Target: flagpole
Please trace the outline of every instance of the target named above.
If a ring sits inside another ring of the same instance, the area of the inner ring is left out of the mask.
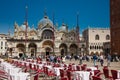
[[[54,12],[53,15],[53,54],[54,52],[54,44],[55,46],[54,41],[55,37],[54,32],[55,31],[54,28],[55,28],[54,25]]]
[[[28,54],[27,53],[27,46],[26,48],[27,44],[27,34],[28,22],[27,18],[28,16],[28,7],[26,5],[25,9],[26,8],[25,21],[26,28],[25,29],[25,48],[26,46],[24,55]]]

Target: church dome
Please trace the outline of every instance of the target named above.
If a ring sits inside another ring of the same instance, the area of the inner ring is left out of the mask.
[[[39,21],[38,24],[38,28],[44,27],[44,26],[48,24],[52,26],[53,26],[53,22],[46,16],[44,16],[44,18]]]
[[[61,27],[60,26],[60,31],[66,31],[67,30],[67,26],[63,23]]]
[[[20,28],[21,30],[25,31],[26,30],[26,26],[25,23],[21,25]],[[28,25],[27,30],[30,30],[30,27]],[[28,24],[28,23],[27,22],[27,24]]]

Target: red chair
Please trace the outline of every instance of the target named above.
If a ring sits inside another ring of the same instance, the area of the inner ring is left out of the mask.
[[[72,80],[72,72],[68,70],[67,69],[67,74],[68,80]]]
[[[112,80],[112,78],[113,77],[109,76],[109,70],[107,68],[103,68],[103,72],[106,79]]]
[[[39,80],[39,76],[41,72],[40,70],[35,71],[37,72],[32,72],[30,73],[30,77],[34,77],[34,80]]]
[[[67,77],[63,77],[59,80],[68,80],[68,78]]]
[[[86,70],[86,66],[81,66],[81,70],[84,71]]]
[[[88,72],[93,71],[89,68],[87,68],[86,71],[90,71]]]
[[[102,78],[96,76],[92,76],[92,80],[102,80]]]
[[[27,63],[24,63],[24,67],[22,71],[25,72],[29,72],[30,70],[30,66],[31,65],[27,66]]]
[[[101,77],[99,76],[103,74],[103,72],[102,74],[100,70],[94,70],[94,76]]]
[[[55,75],[54,71],[50,70],[48,70],[48,67],[44,67],[45,78],[48,77],[56,77],[56,73]]]
[[[66,69],[67,65],[65,63],[63,67],[65,67]]]
[[[112,73],[113,80],[118,79],[117,73],[118,74],[117,70],[111,70],[111,75]]]
[[[60,77],[62,77],[60,78],[65,77],[65,71],[62,69],[60,69]]]
[[[39,66],[34,65],[34,71],[36,72],[30,72],[30,75],[34,77],[34,80],[39,80],[39,75],[43,73],[44,73],[43,69],[40,69]]]
[[[107,69],[108,69],[108,66],[105,66],[102,68]]]
[[[80,65],[77,65],[76,67],[77,71],[80,71],[81,69]]]
[[[87,66],[87,64],[83,64],[83,66]]]

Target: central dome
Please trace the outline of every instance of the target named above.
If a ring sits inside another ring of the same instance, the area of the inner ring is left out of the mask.
[[[46,26],[48,24],[51,26],[53,26],[53,22],[47,17],[49,16],[44,16],[44,18],[39,21],[38,24],[38,28],[40,28]]]

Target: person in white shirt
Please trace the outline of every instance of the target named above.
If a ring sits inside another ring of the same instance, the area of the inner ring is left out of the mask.
[[[62,58],[62,62],[65,63],[65,58],[67,57],[63,56]]]
[[[100,58],[100,63],[102,67],[104,63],[104,57],[101,53]]]

